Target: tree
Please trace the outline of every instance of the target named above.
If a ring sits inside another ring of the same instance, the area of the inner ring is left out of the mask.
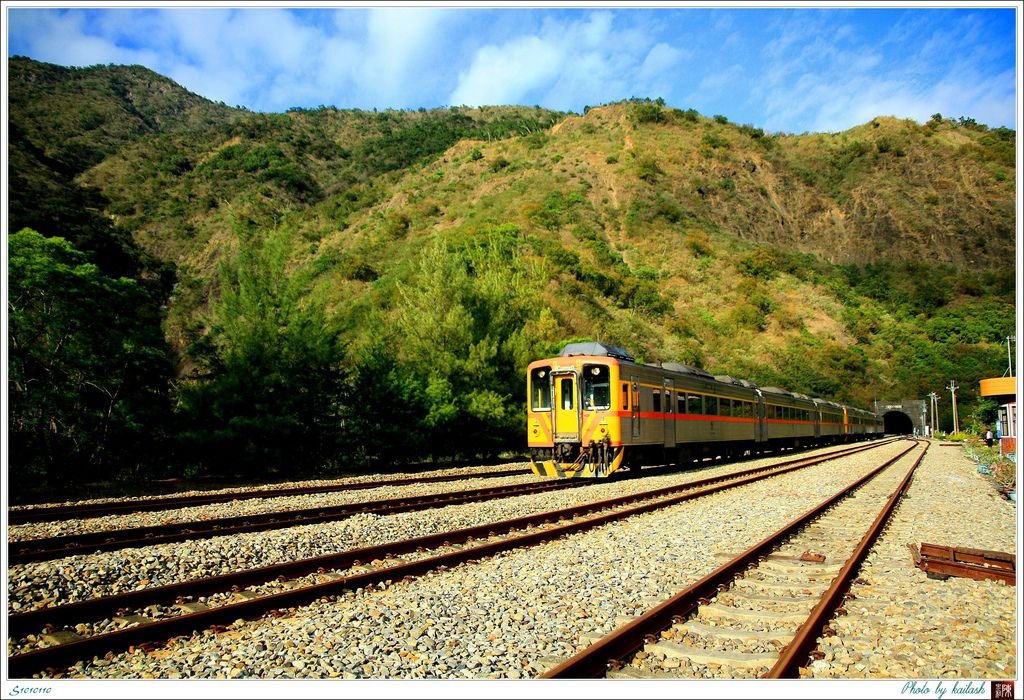
[[[398,360],[416,379],[415,399],[424,407],[412,434],[429,435],[429,450],[436,455],[459,455],[494,454],[521,441],[523,426],[524,367],[534,351],[524,329],[536,311],[530,306],[532,283],[517,252],[518,228],[501,225],[457,246],[439,238],[421,257],[412,279],[399,290],[400,305],[395,312],[394,347],[399,347]]]
[[[29,479],[56,482],[71,482],[133,474],[144,465],[153,465],[153,456],[164,451],[153,446],[162,442],[168,418],[168,385],[171,369],[154,303],[136,279],[108,277],[83,253],[62,237],[47,238],[29,228],[9,236],[9,329],[10,463],[12,480]]]
[[[188,350],[199,366],[195,374],[179,385],[179,408],[182,420],[182,444],[186,462],[217,471],[236,469],[257,476],[285,470],[307,470],[323,467],[338,457],[343,353],[336,330],[328,320],[322,306],[307,295],[313,273],[308,269],[289,270],[292,232],[284,229],[272,232],[264,241],[243,240],[235,256],[222,264],[219,277],[220,293],[212,306],[207,333]]]

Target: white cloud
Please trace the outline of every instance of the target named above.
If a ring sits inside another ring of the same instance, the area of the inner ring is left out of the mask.
[[[919,118],[936,113],[971,116],[992,125],[1015,123],[1015,89],[1012,11],[891,11],[881,37],[853,11],[706,12],[698,10],[556,10],[429,7],[342,8],[313,11],[260,7],[221,7],[141,9],[8,9],[10,51],[63,65],[142,64],[208,98],[268,111],[323,104],[368,108],[524,103],[569,110],[630,97],[664,97],[670,104],[751,121],[770,130],[843,129],[882,113]]]
[[[84,66],[110,63],[129,64],[152,62],[156,56],[155,52],[120,47],[113,40],[88,34],[85,29],[85,16],[79,13],[46,12],[42,13],[11,8],[9,16],[13,20],[17,19],[19,29],[24,32],[27,54],[39,60],[66,65]]]
[[[438,42],[443,36],[442,25],[448,13],[444,10],[431,8],[403,8],[399,10],[390,8],[371,10],[369,14],[365,47],[365,56],[357,74],[360,90],[371,99],[393,104],[404,101],[402,96],[416,86],[417,81],[430,77],[423,74],[424,65],[432,53],[443,53],[445,47]]]
[[[685,52],[667,43],[656,41],[656,36],[642,27],[618,28],[611,12],[593,12],[580,21],[560,21],[548,17],[534,33],[512,37],[500,43],[488,43],[476,49],[467,68],[459,72],[458,84],[451,94],[450,104],[540,104],[557,109],[581,109],[584,104],[596,104],[628,97],[664,95],[672,88],[672,71],[686,56]]]
[[[682,50],[664,43],[658,43],[647,54],[637,73],[638,80],[647,81],[656,79],[673,69],[687,56]]]
[[[450,104],[483,105],[522,103],[530,92],[542,88],[558,76],[565,57],[559,46],[535,36],[528,36],[510,41],[501,46],[484,46],[477,53],[469,69],[459,74],[459,84],[451,96]]]
[[[762,81],[753,88],[754,99],[763,102],[766,128],[796,131],[840,131],[882,115],[926,121],[934,112],[970,116],[990,124],[1014,124],[1015,85],[1012,70],[995,76],[987,66],[994,53],[976,16],[966,16],[954,22],[933,22],[930,16],[901,16],[881,42],[869,41],[847,22],[828,31],[821,16],[807,16],[782,28],[778,38],[765,44],[762,52],[765,62]]]

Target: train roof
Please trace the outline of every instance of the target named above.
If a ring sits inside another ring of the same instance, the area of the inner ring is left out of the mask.
[[[839,408],[846,408],[868,415],[876,415],[871,411],[824,399],[811,397],[805,394],[794,392],[778,387],[770,386],[760,387],[754,382],[725,375],[714,375],[700,368],[674,362],[664,362],[659,365],[646,365],[654,368],[705,380],[752,389],[760,388],[762,392]],[[585,342],[568,343],[562,350],[559,356],[564,357],[580,356],[609,357],[636,364],[636,358],[627,349],[601,342],[591,341]]]
[[[664,362],[661,366],[662,369],[699,378],[711,380],[715,378],[709,373],[702,369],[674,362]]]
[[[628,351],[620,347],[598,342],[581,342],[577,343],[569,343],[561,351],[560,356],[564,357],[577,356],[605,356],[620,359],[631,362],[635,362],[634,356]]]
[[[719,382],[741,386],[750,389],[756,389],[757,385],[751,381],[732,377],[728,375],[715,375],[714,379]]]

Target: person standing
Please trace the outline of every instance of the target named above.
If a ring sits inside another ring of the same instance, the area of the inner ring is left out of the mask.
[[[987,447],[991,448],[994,443],[994,438],[993,433],[991,429],[987,429],[985,435],[985,440]]]

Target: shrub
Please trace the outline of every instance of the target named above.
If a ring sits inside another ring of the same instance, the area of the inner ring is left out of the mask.
[[[714,149],[723,148],[729,148],[729,142],[719,135],[712,133],[706,133],[702,139],[702,143]]]
[[[642,156],[637,159],[636,166],[636,173],[639,178],[647,182],[654,182],[660,175],[664,174],[657,162],[652,156]]]
[[[666,122],[666,116],[661,106],[654,103],[643,103],[633,105],[630,109],[630,119],[634,124],[655,123],[662,123]]]

